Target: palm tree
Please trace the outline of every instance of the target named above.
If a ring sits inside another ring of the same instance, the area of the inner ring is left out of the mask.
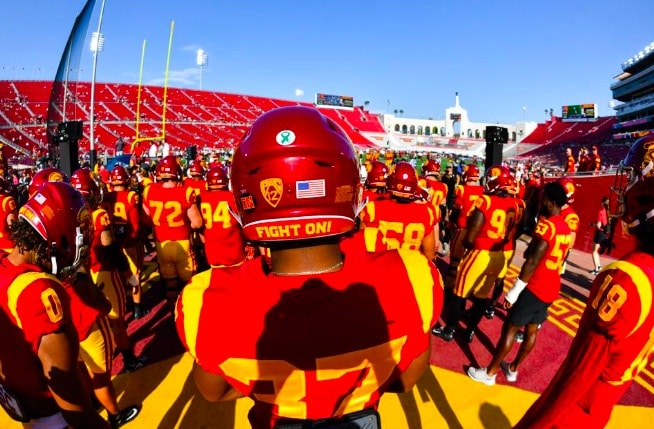
[[[364,102],[364,106],[367,108],[370,103],[371,102],[367,100],[365,101]]]
[[[544,110],[546,117],[548,114],[548,109],[546,109]]]
[[[400,115],[403,115],[404,114],[404,110],[402,109],[399,110]]]
[[[550,116],[553,116],[553,112],[554,112],[552,108],[550,108],[549,113]]]
[[[396,110],[395,108],[394,113],[397,117],[398,112],[397,108]]]

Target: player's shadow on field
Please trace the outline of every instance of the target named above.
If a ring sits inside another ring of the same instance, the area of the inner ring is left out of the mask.
[[[198,391],[193,380],[193,377],[190,372],[181,391],[175,401],[166,412],[156,429],[168,429],[176,427],[185,428],[193,428],[210,427],[216,429],[233,429],[235,426],[235,419],[236,401],[229,401],[213,403],[206,401]],[[183,411],[188,403],[189,405],[185,412]]]
[[[479,411],[479,415],[483,428],[488,429],[507,429],[512,427],[512,425],[500,407],[487,403],[483,403],[480,407]]]
[[[447,423],[448,427],[454,429],[463,428],[448,400],[445,392],[433,373],[433,369],[430,365],[426,370],[414,389],[410,392],[399,394],[398,396],[407,421],[407,429],[427,429],[433,427],[429,424],[423,424],[415,394],[418,394],[422,403],[433,402],[439,413]]]

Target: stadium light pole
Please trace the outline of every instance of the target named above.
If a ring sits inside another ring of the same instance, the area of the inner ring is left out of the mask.
[[[203,88],[203,71],[204,67],[208,64],[208,56],[206,52],[202,49],[198,49],[197,52],[196,64],[200,67],[200,90],[204,89]]]
[[[104,38],[101,32],[101,28],[106,0],[103,0],[102,3],[99,18],[97,31],[92,34],[90,45],[90,48],[93,54],[92,80],[91,83],[90,106],[90,129],[89,133],[90,141],[90,150],[89,157],[91,170],[95,169],[96,158],[97,158],[95,146],[94,128],[95,124],[94,108],[95,102],[95,88],[96,76],[98,53],[103,50],[104,42]]]

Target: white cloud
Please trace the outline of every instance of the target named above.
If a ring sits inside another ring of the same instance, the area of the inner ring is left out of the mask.
[[[295,92],[295,96],[299,97],[304,95],[304,91],[301,89],[296,89]]]
[[[187,68],[182,70],[169,70],[168,82],[170,86],[171,83],[176,83],[184,85],[191,85],[199,82],[200,76],[200,68]],[[163,85],[165,81],[165,76],[151,80],[146,83],[152,85]]]
[[[181,48],[183,51],[194,52],[201,48],[199,45],[193,44],[189,44],[191,45],[186,45]]]

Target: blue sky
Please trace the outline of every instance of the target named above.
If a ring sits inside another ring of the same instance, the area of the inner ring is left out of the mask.
[[[209,53],[209,64],[203,72],[203,87],[210,90],[312,101],[316,92],[353,96],[357,106],[369,101],[372,112],[390,112],[401,109],[406,117],[443,118],[445,109],[453,104],[457,90],[472,121],[510,123],[524,119],[541,122],[550,107],[559,116],[563,104],[597,103],[600,116],[614,114],[610,107],[612,78],[621,71],[620,64],[654,40],[651,22],[654,11],[653,0],[540,1],[500,0],[495,1],[381,0],[247,0],[231,1],[209,0],[107,0],[103,26],[106,45],[98,60],[97,81],[137,83],[143,39],[147,40],[143,82],[162,84],[171,21],[175,21],[169,86],[199,88],[200,73],[195,61],[198,47]],[[20,0],[3,4],[2,47],[0,79],[53,79],[71,27],[85,0]],[[91,55],[88,51],[82,61],[81,79],[91,80]],[[95,19],[90,26],[92,32],[98,27]],[[296,88],[305,92],[297,98]]]

